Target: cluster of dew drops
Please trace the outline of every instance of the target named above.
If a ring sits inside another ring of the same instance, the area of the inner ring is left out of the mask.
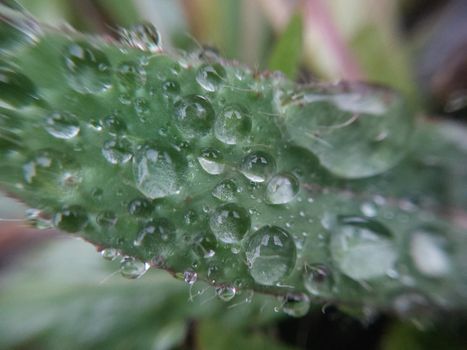
[[[276,226],[264,226],[247,235],[251,225],[249,211],[232,202],[239,188],[234,179],[225,179],[216,185],[211,194],[225,203],[214,209],[210,217],[209,225],[217,240],[226,245],[236,245],[242,241],[251,277],[259,284],[269,286],[277,284],[293,270],[296,262],[296,246],[293,238],[284,228]],[[376,213],[374,204],[365,203],[361,210],[363,215],[359,217],[346,217],[340,224],[338,233],[332,237],[331,251],[341,272],[356,280],[364,280],[386,274],[391,270],[397,258],[397,248],[390,243],[391,236],[377,226],[368,224]],[[132,155],[127,139],[117,138],[104,142],[101,155],[112,164],[124,164],[132,160],[137,189],[149,199],[166,197],[180,192],[176,163],[170,149],[156,149],[152,146],[142,146]],[[208,132],[212,125],[215,138],[226,145],[234,145],[242,141],[251,131],[252,121],[247,110],[240,105],[229,105],[216,115],[208,99],[200,95],[189,95],[177,100],[174,107],[176,127],[189,139]],[[79,93],[96,94],[108,90],[112,84],[109,71],[109,63],[104,53],[79,43],[73,43],[67,47],[65,66],[68,72],[67,80],[71,87]],[[245,178],[256,184],[265,184],[265,193],[267,202],[274,205],[282,205],[290,202],[296,197],[300,186],[299,181],[292,173],[276,173],[275,159],[270,153],[260,150],[251,150],[241,161],[239,169]],[[414,236],[411,253],[417,267],[424,274],[437,277],[447,274],[450,268],[449,258],[440,247],[437,236],[426,232],[420,232]],[[309,295],[319,297],[331,296],[335,290],[331,268],[325,264],[316,263],[304,267],[303,283]],[[122,42],[127,46],[154,53],[161,52],[160,35],[154,27],[148,24],[141,24],[129,30],[121,29]],[[45,129],[52,137],[65,140],[74,138],[80,131],[79,119],[69,112],[53,112],[46,118]],[[226,72],[220,64],[203,64],[198,69],[196,81],[206,92],[215,92]],[[66,207],[52,219],[55,226],[74,232],[82,228],[86,215],[83,208]],[[212,148],[204,148],[197,158],[202,169],[212,176],[222,174],[225,169],[222,153]],[[300,316],[307,312],[310,304],[309,296],[302,294],[293,294],[283,297],[281,309],[289,315]],[[152,265],[128,256],[122,256],[120,271],[123,276],[131,279],[140,278]],[[35,167],[50,167],[50,160],[45,154],[24,166],[25,179],[28,183],[35,174]],[[119,74],[125,78],[138,76],[142,80],[145,72],[135,65],[127,63],[119,67]],[[357,246],[359,241],[363,254],[373,248],[371,265],[361,260],[346,248],[349,242]],[[218,286],[214,289],[221,300],[231,301],[239,291],[235,286]],[[105,127],[116,130],[123,127],[119,118],[109,118],[92,126],[97,129]],[[27,217],[43,227],[47,227],[47,220],[41,219],[38,211],[31,209]],[[141,97],[134,102],[137,114],[143,115],[148,108],[148,102]],[[141,244],[145,237],[162,228],[146,227],[135,241],[135,245]],[[197,274],[193,271],[186,271],[179,277],[191,285],[197,281]],[[176,81],[168,81],[163,85],[166,93],[178,93],[180,89]],[[111,247],[101,251],[104,258],[112,260],[119,256],[119,252]],[[111,224],[117,220],[109,211],[97,217],[102,223]],[[120,99],[120,103],[129,103],[124,94]],[[215,252],[207,251],[204,256],[212,256]],[[323,218],[323,226],[328,225]]]

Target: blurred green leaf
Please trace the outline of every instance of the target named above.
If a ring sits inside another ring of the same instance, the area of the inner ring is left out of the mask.
[[[269,63],[269,70],[280,70],[288,77],[292,79],[296,77],[299,67],[302,51],[303,20],[301,14],[295,14],[291,18],[287,27],[279,39],[272,52]]]

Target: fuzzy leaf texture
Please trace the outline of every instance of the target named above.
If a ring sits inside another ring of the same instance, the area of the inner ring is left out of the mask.
[[[234,302],[238,292],[271,294],[283,298],[283,310],[295,316],[305,313],[310,302],[323,302],[382,310],[392,310],[404,316],[433,309],[464,310],[467,298],[467,242],[464,229],[451,218],[465,212],[466,146],[451,140],[453,133],[467,135],[461,129],[447,125],[422,122],[416,133],[412,114],[399,94],[385,88],[359,83],[342,83],[334,85],[298,85],[277,73],[256,72],[234,62],[226,61],[207,49],[189,53],[167,53],[161,47],[158,32],[148,24],[120,30],[121,42],[83,35],[69,28],[55,29],[39,24],[27,14],[3,6],[1,10],[0,45],[0,180],[3,189],[32,207],[26,215],[38,227],[52,226],[95,244],[106,257],[120,257],[122,275],[138,279],[150,266],[164,269],[192,285],[198,278],[212,284],[222,299]]]

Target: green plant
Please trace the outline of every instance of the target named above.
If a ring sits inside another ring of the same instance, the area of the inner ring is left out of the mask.
[[[24,13],[2,6],[0,36],[1,63],[0,98],[3,103],[0,116],[1,187],[33,207],[27,215],[40,228],[53,226],[94,243],[109,260],[122,255],[121,273],[128,278],[139,278],[150,266],[163,268],[192,285],[198,278],[212,284],[221,299],[231,301],[239,291],[269,294],[281,297],[284,312],[297,316],[307,312],[311,300],[367,309],[394,310],[404,317],[436,308],[448,310],[465,308],[467,289],[465,232],[445,216],[466,205],[466,199],[454,190],[466,175],[466,169],[456,160],[465,156],[465,147],[447,138],[454,128],[448,125],[421,122],[415,134],[412,113],[399,95],[385,88],[357,83],[301,86],[276,73],[260,73],[224,59],[208,49],[187,53],[166,53],[161,48],[157,31],[148,24],[121,30],[122,42],[82,35],[70,29],[59,30],[42,25]],[[442,182],[448,175],[452,183]]]

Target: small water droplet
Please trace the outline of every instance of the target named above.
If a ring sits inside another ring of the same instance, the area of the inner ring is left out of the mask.
[[[51,219],[44,214],[41,210],[35,208],[31,208],[26,210],[25,215],[26,219],[31,225],[40,230],[52,228],[53,226]]]
[[[128,205],[128,211],[130,215],[139,216],[137,217],[142,217],[150,215],[153,209],[151,202],[144,198],[134,198],[136,199],[131,200],[129,204]]]
[[[198,277],[197,273],[193,271],[188,270],[183,273],[183,279],[187,284],[192,285],[197,281]]]
[[[132,257],[124,257],[120,264],[120,272],[123,277],[130,279],[136,279],[142,277],[147,271],[151,266],[147,263],[143,262]]]
[[[203,136],[209,132],[213,123],[215,113],[209,101],[205,98],[199,95],[188,95],[179,100],[174,106],[175,116],[175,122],[178,129],[188,137],[192,138],[196,137]]]
[[[120,254],[118,250],[113,248],[106,248],[102,250],[101,249],[100,253],[102,257],[106,260],[112,261],[116,259]]]
[[[233,179],[226,179],[217,184],[214,188],[212,192],[212,195],[216,198],[222,201],[227,202],[232,202],[236,200],[236,196],[238,192],[238,187],[236,183]]]
[[[252,234],[246,237],[244,244],[248,266],[251,275],[257,283],[265,285],[272,285],[278,282],[288,275],[293,270],[296,260],[296,248],[293,239],[288,232],[279,227],[267,225],[261,228]]]
[[[210,218],[209,224],[212,231],[219,240],[224,243],[229,244],[235,243],[242,239],[246,232],[249,230],[251,223],[250,217],[245,209],[233,203],[229,203],[218,207],[216,209]]]
[[[299,182],[294,175],[286,173],[275,175],[267,184],[266,191],[266,196],[268,201],[272,204],[283,204],[288,203],[294,199],[299,190]]]
[[[88,221],[88,217],[86,212],[84,208],[78,205],[64,205],[53,217],[53,222],[56,227],[61,230],[68,232],[73,233],[77,232],[81,230],[87,225]]]
[[[313,264],[305,267],[303,278],[304,278],[304,285],[306,289],[310,294],[314,296],[323,297],[327,296],[332,293],[332,289],[333,283],[331,272],[327,266],[323,264]]]
[[[193,250],[199,257],[207,259],[212,258],[215,254],[217,246],[217,242],[215,237],[209,232],[204,232],[206,233],[201,233],[195,236],[193,240]]]
[[[144,23],[138,24],[128,29],[123,28],[119,30],[120,38],[123,43],[131,47],[144,51],[148,51],[154,53],[160,52],[162,48],[161,36],[155,27],[151,23]]]
[[[106,130],[108,132],[113,135],[115,135],[123,132],[127,130],[126,124],[121,118],[114,114],[111,114],[101,120],[101,124]]]
[[[178,193],[180,189],[180,182],[179,177],[184,167],[184,162],[175,151],[166,147],[146,145],[140,148],[136,153],[133,159],[133,171],[137,187],[139,191],[149,198],[153,199],[166,197]]]
[[[243,160],[241,166],[241,171],[245,177],[254,182],[263,182],[269,178],[275,169],[275,161],[273,157],[268,153],[261,151],[253,151],[246,156]]]
[[[163,92],[165,96],[169,97],[171,96],[178,95],[180,92],[180,86],[178,82],[173,80],[167,80],[163,82],[162,87]]]
[[[111,87],[111,73],[110,64],[105,54],[101,51],[92,47],[85,43],[81,42],[76,42],[66,46],[64,54],[64,66],[67,73],[66,77],[70,86],[76,91],[80,93],[92,94],[104,92]]]
[[[148,244],[166,243],[174,239],[175,233],[175,227],[169,219],[163,218],[159,218],[147,221],[139,232],[134,242],[134,246],[141,246],[145,240]],[[148,242],[148,240],[149,239],[152,241]]]
[[[140,116],[142,116],[146,114],[150,111],[150,106],[148,100],[144,98],[140,97],[138,98],[136,98],[134,102],[134,106],[136,113]]]
[[[378,212],[376,205],[370,202],[365,202],[361,205],[360,209],[363,214],[368,217],[373,217],[377,216]]]
[[[236,288],[231,286],[219,286],[215,288],[216,295],[223,301],[227,302],[232,300],[235,297],[236,293]]]
[[[201,151],[199,157],[198,155],[198,160],[201,166],[208,174],[215,175],[221,174],[224,170],[225,166],[223,163],[223,157],[220,151],[212,148],[206,148]]]
[[[244,140],[250,132],[252,127],[252,122],[250,116],[250,114],[246,108],[240,105],[228,105],[217,115],[214,126],[214,132],[217,139],[226,144],[236,144]]]
[[[207,91],[212,92],[216,91],[222,83],[225,78],[226,74],[225,70],[218,62],[213,64],[204,64],[199,67],[196,76],[196,80],[201,87]]]
[[[442,277],[450,273],[451,269],[451,265],[449,255],[446,250],[447,244],[446,238],[440,234],[427,230],[418,230],[411,234],[410,247],[410,255],[417,270],[421,273],[429,277],[436,278]]]
[[[109,140],[105,142],[102,148],[102,153],[104,157],[109,163],[114,164],[125,164],[130,160],[132,156],[131,149],[131,145],[129,141],[123,138],[117,138],[119,139]]]
[[[97,215],[96,220],[97,224],[104,228],[108,229],[116,225],[118,219],[114,211],[102,211]]]
[[[128,62],[124,62],[120,64],[117,68],[117,75],[119,79],[122,88],[126,91],[133,92],[133,90],[145,84],[146,80],[146,71],[139,65],[133,62],[129,61]]]
[[[66,112],[54,112],[46,118],[45,123],[45,128],[48,133],[53,136],[57,138],[64,139],[70,139],[74,137],[79,133],[80,129],[79,122],[78,118],[74,115],[70,113]]]
[[[387,228],[380,223],[360,216],[343,216],[338,219],[337,225],[333,230],[331,237],[331,243],[330,247],[332,256],[336,264],[343,273],[356,280],[364,280],[384,276],[394,265],[398,257],[392,234]]]
[[[301,317],[305,316],[308,312],[310,308],[311,304],[309,299],[307,295],[302,294],[298,295],[294,294],[289,294],[284,297],[282,303],[282,311],[288,315],[294,317]]]

